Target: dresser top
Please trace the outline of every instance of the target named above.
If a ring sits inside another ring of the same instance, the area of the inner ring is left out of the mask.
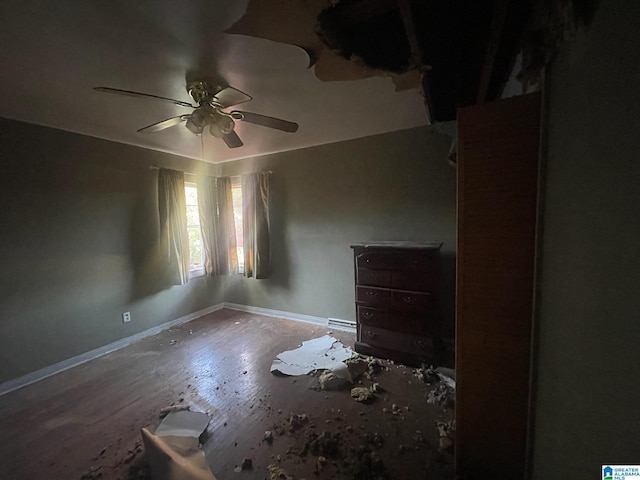
[[[423,250],[428,249],[432,250],[435,249],[440,249],[443,244],[442,242],[424,242],[402,241],[374,241],[370,242],[363,242],[350,245],[351,248],[377,249],[391,249],[395,248]]]

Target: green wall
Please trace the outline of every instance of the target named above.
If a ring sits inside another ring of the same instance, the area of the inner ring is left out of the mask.
[[[425,127],[212,166],[201,162],[47,128],[0,119],[0,197],[4,206],[0,211],[0,312],[0,383],[53,364],[224,301],[314,316],[354,319],[354,288],[351,243],[374,240],[443,241],[443,315],[446,321],[445,335],[453,336],[455,240],[455,171],[446,162],[450,139]],[[266,280],[245,279],[240,276],[192,279],[187,286],[169,286],[163,279],[162,262],[155,257],[158,232],[156,171],[149,168],[150,164],[198,173],[231,175],[258,170],[273,170],[271,207],[273,274]],[[133,322],[123,325],[120,314],[131,310]]]
[[[601,1],[591,27],[563,46],[548,76],[548,136],[541,257],[535,406],[533,479],[601,478],[601,464],[640,464],[640,370],[640,212],[640,65],[638,50],[640,43],[640,2],[616,0]]]
[[[222,164],[222,174],[233,175],[254,171],[271,170],[271,221],[273,273],[269,279],[260,280],[231,277],[225,281],[225,301],[235,303],[316,316],[355,320],[353,254],[348,245],[362,241],[387,240],[444,241],[443,309],[446,320],[446,335],[453,336],[453,324],[455,271],[455,214],[456,172],[446,161],[450,138],[424,127]]]
[[[213,166],[205,163],[52,129],[6,120],[0,120],[0,319],[0,383],[64,360],[182,316],[222,302],[221,279],[196,278],[184,286],[168,286],[163,280],[161,264],[154,256],[158,232],[156,170],[149,169],[150,165],[213,173]],[[131,311],[132,323],[122,324],[121,313]]]

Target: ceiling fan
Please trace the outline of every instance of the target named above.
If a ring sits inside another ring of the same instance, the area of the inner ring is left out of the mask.
[[[219,87],[206,81],[192,81],[187,84],[186,90],[196,104],[194,105],[188,102],[150,94],[107,87],[94,87],[95,91],[166,101],[176,105],[195,109],[191,113],[175,116],[144,127],[137,131],[141,133],[154,133],[185,122],[186,129],[199,136],[207,126],[210,134],[217,138],[221,138],[229,148],[235,148],[243,146],[242,141],[234,130],[236,121],[243,121],[291,133],[296,132],[298,128],[297,123],[259,114],[237,110],[223,111],[229,107],[250,101],[252,97],[232,87]]]

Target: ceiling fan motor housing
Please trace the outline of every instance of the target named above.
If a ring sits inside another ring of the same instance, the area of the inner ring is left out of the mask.
[[[198,105],[200,105],[204,102],[207,104],[215,103],[215,95],[222,90],[222,87],[211,84],[205,81],[192,81],[187,84],[187,90],[189,94]]]

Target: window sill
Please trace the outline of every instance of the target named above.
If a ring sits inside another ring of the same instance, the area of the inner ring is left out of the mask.
[[[204,268],[200,268],[202,269],[198,269],[190,270],[189,274],[189,278],[196,278],[205,276],[205,273]]]

